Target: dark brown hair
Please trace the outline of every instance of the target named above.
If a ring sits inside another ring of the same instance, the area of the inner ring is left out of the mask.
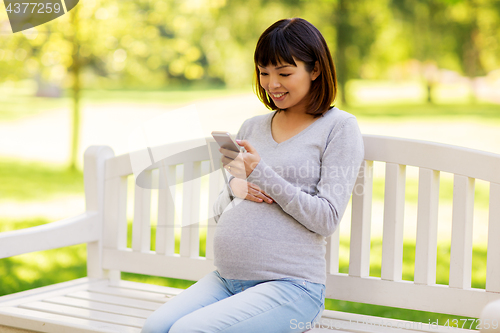
[[[310,73],[314,69],[315,61],[319,62],[320,75],[311,83],[307,113],[317,118],[330,108],[337,94],[337,85],[336,72],[330,51],[324,38],[317,28],[307,21],[301,18],[279,20],[264,31],[258,40],[254,55],[255,71],[255,87],[257,96],[269,109],[281,111],[267,94],[266,90],[261,86],[258,66],[267,67],[270,63],[276,67],[279,63],[286,63],[296,65],[293,57],[305,63],[305,70]]]

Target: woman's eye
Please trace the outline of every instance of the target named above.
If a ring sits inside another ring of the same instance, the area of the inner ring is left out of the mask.
[[[280,74],[281,76],[286,77],[292,74]],[[260,73],[261,76],[269,75],[267,73]]]

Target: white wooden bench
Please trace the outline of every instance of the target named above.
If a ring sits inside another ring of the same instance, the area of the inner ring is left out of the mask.
[[[339,231],[327,239],[327,298],[479,318],[487,305],[483,315],[491,323],[500,317],[500,155],[441,144],[380,136],[364,135],[366,155],[352,198],[349,274],[339,273]],[[174,206],[167,188],[158,190],[158,217],[156,237],[156,251],[151,251],[151,191],[135,185],[132,247],[127,249],[127,177],[133,174],[129,154],[115,157],[112,150],[105,146],[91,146],[85,152],[84,169],[86,212],[78,216],[37,227],[0,234],[0,258],[83,243],[87,243],[88,277],[6,296],[0,298],[0,332],[139,332],[149,314],[183,290],[121,280],[121,271],[197,281],[214,269],[212,242],[216,224],[213,219],[183,227],[180,242],[180,253],[175,253]],[[182,213],[183,226],[198,220],[200,211],[210,211],[224,184],[220,171],[210,175],[208,181],[208,200],[200,200],[202,164],[209,160],[207,146],[170,157],[166,162],[168,177],[175,177],[175,165],[182,164],[184,179],[199,179],[183,184],[182,207],[177,213]],[[472,236],[472,218],[475,178],[490,182],[486,289],[471,289]],[[450,332],[448,327],[439,328],[423,324],[325,310],[321,322],[325,328],[314,328],[311,332],[332,331],[338,326],[342,332]],[[438,191],[440,171],[454,173],[453,212],[449,285],[436,285]],[[414,281],[402,281],[403,225],[403,210],[405,198],[405,166],[419,166],[417,234]],[[381,278],[369,277],[370,240],[372,207],[373,161],[386,162]],[[207,232],[205,257],[199,257],[200,233]],[[154,165],[145,174],[145,183],[152,182]],[[176,148],[191,147],[187,141]],[[210,145],[214,145],[212,138],[206,138]]]

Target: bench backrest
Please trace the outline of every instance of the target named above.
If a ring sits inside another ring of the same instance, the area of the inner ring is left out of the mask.
[[[500,159],[500,155],[442,144],[380,136],[364,135],[365,157],[352,196],[349,274],[339,273],[339,231],[327,238],[327,298],[474,317],[479,317],[481,309],[490,301],[500,297]],[[193,142],[183,142],[172,145],[173,151],[184,151],[151,166],[141,175],[141,187],[134,183],[133,200],[127,196],[130,177],[134,179],[129,154],[109,158],[105,161],[104,180],[104,220],[100,266],[113,277],[118,279],[120,271],[192,280],[198,280],[214,269],[212,240],[216,225],[212,216],[212,207],[224,185],[221,169],[213,170],[210,163],[210,151],[218,148],[212,138],[206,138],[207,145],[193,149]],[[472,233],[475,178],[490,182],[486,289],[471,289],[472,249]],[[449,285],[436,285],[436,270],[440,171],[454,174],[452,227],[449,278]],[[417,228],[414,281],[402,281],[403,236],[406,166],[419,167]],[[370,277],[370,241],[372,218],[373,161],[385,162],[385,180],[381,277]],[[127,246],[127,202],[133,203],[133,221],[131,231],[131,247]],[[176,236],[180,232],[179,252],[175,250]],[[168,186],[156,189],[167,183],[171,185],[176,184],[174,194]],[[157,221],[155,228],[151,223],[152,218]]]

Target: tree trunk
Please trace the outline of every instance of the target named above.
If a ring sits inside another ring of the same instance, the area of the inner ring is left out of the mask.
[[[71,155],[70,168],[74,171],[77,167],[77,163],[79,146],[80,124],[80,92],[81,88],[80,81],[80,69],[79,46],[79,41],[78,37],[79,33],[79,6],[75,6],[70,12],[73,29],[72,43],[73,47],[72,56],[72,62],[71,70],[73,78],[72,91],[73,104],[72,121]]]
[[[346,96],[346,87],[348,79],[348,69],[346,55],[346,51],[349,41],[349,35],[350,31],[348,23],[347,0],[339,0],[337,10],[335,14],[336,30],[337,37],[336,40],[336,71],[342,105],[348,105],[348,100]]]

